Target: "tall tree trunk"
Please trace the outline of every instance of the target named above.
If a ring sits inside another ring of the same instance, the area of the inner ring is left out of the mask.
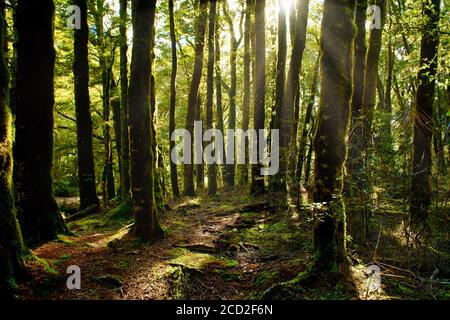
[[[250,44],[252,17],[252,0],[246,0],[245,9],[244,36],[243,78],[243,96],[242,119],[242,130],[246,133],[249,127],[250,113],[250,75],[251,53]],[[244,139],[246,153],[244,157],[245,159],[245,164],[241,165],[241,181],[245,186],[248,182],[248,168],[247,164],[249,159],[248,154],[249,141],[246,135]]]
[[[201,162],[196,164],[196,181],[197,189],[199,190],[204,188],[204,167],[203,162]],[[195,121],[202,121],[202,132],[204,132],[205,127],[204,125],[202,111],[202,103],[201,94],[199,93],[196,106],[196,112]],[[200,143],[202,143],[202,151],[204,146],[204,145],[203,141],[200,136]]]
[[[207,77],[207,90],[206,113],[206,130],[213,129],[213,105],[214,83],[214,62],[215,58],[214,43],[215,26],[216,4],[216,0],[210,0],[209,19],[208,26],[209,24],[208,39],[208,54]],[[208,167],[208,191],[209,195],[215,195],[217,191],[217,180],[216,165],[211,163]]]
[[[280,130],[280,121],[282,110],[282,104],[283,100],[284,90],[286,75],[285,76],[286,68],[286,58],[287,50],[286,29],[287,29],[286,22],[286,9],[281,0],[279,0],[278,3],[279,8],[278,19],[278,53],[276,69],[276,80],[275,105],[272,112],[273,124],[271,129]],[[271,179],[271,189],[275,191],[283,187],[279,184],[280,180],[278,179]]]
[[[2,147],[0,149],[0,299],[11,299],[14,295],[15,276],[19,275],[23,270],[23,263],[24,247],[14,204],[12,182],[12,147],[13,143],[12,130],[12,117],[8,102],[9,98],[8,88],[9,84],[9,72],[6,60],[5,53],[6,32],[5,27],[6,25],[4,16],[5,12],[2,7],[0,11],[0,144]]]
[[[337,267],[346,265],[345,225],[346,221],[344,205],[341,197],[343,170],[347,150],[346,145],[347,126],[350,114],[350,107],[352,91],[352,61],[353,41],[355,35],[353,21],[355,6],[355,0],[336,1],[332,0],[325,0],[324,5],[321,29],[321,94],[318,115],[318,124],[314,142],[315,156],[315,172],[314,181],[316,188],[314,192],[314,202],[324,204],[321,217],[314,228],[314,241],[316,252],[315,268],[319,272],[333,272]]]
[[[190,86],[185,128],[189,132],[191,137],[194,137],[194,125],[195,113],[198,96],[198,92],[202,74],[203,64],[203,54],[205,33],[207,16],[207,8],[208,0],[200,0],[199,10],[196,23],[195,52],[195,59],[193,73]],[[187,196],[195,196],[194,181],[194,175],[193,152],[191,152],[191,164],[184,164],[184,194]],[[193,150],[192,143],[191,144],[191,150]]]
[[[302,64],[302,56],[305,48],[306,40],[306,31],[309,8],[309,0],[298,0],[296,20],[295,37],[292,52],[292,58],[290,62],[287,76],[280,121],[280,157],[279,170],[277,174],[277,178],[280,182],[280,187],[279,191],[286,192],[286,183],[289,154],[289,149],[291,141],[293,111],[297,89],[299,85],[299,75]]]
[[[225,1],[222,6],[223,8],[224,16],[228,24],[230,35],[230,78],[229,99],[230,104],[229,106],[228,125],[228,129],[233,130],[236,128],[236,101],[237,79],[237,73],[236,69],[237,57],[238,41],[234,29],[234,24],[233,20],[229,14],[227,7],[227,2]],[[230,164],[225,165],[225,179],[226,183],[230,186],[234,186],[235,182],[235,164]],[[233,158],[235,158],[235,147],[233,150]],[[228,145],[232,142],[227,141]]]
[[[216,65],[215,63],[216,81],[216,122],[217,120],[216,128],[224,135],[224,119],[222,97],[222,77],[220,65],[221,61],[220,34],[221,29],[220,28],[220,24],[219,17],[216,18],[215,35],[215,57]],[[223,158],[225,164],[226,160],[225,143],[222,150]],[[216,5],[219,6],[220,2]]]
[[[153,34],[155,19],[156,0],[132,0],[133,28],[133,43],[130,82],[128,93],[131,162],[131,185],[135,223],[134,230],[136,236],[146,239],[160,238],[164,233],[157,220],[156,204],[154,190],[154,170],[155,162],[152,147],[153,134],[151,126],[153,121],[150,103],[150,94],[152,66],[152,59],[151,54]]]
[[[260,172],[263,166],[259,151],[265,143],[264,139],[260,139],[258,132],[260,130],[264,130],[265,118],[265,79],[266,81],[265,69],[266,57],[265,52],[266,48],[265,43],[265,0],[257,0],[255,6],[255,76],[254,80],[255,84],[254,113],[254,128],[257,132],[256,150],[253,151],[258,153],[257,158],[257,164],[252,166],[251,195],[258,195],[265,192],[264,176]]]
[[[305,118],[302,130],[298,155],[297,161],[296,178],[297,183],[300,184],[306,152],[306,147],[308,135],[310,128],[310,124],[312,116],[312,112],[314,107],[316,94],[317,94],[318,81],[320,60],[320,56],[317,57],[314,67],[314,73],[311,85],[310,91],[310,95],[305,116]]]
[[[346,167],[349,177],[353,180],[359,174],[362,169],[362,162],[359,153],[362,144],[361,119],[361,115],[363,102],[364,86],[364,77],[366,65],[366,29],[365,29],[367,5],[367,0],[357,0],[355,16],[355,23],[357,28],[357,32],[354,44],[354,58],[353,81],[353,92],[351,101],[351,112],[349,142],[348,155],[346,163]]]
[[[430,184],[431,166],[432,168],[431,155],[431,145],[433,130],[433,107],[435,92],[435,78],[437,67],[439,40],[439,29],[438,29],[440,10],[440,0],[432,0],[430,1],[423,1],[423,14],[427,21],[423,29],[421,44],[420,59],[420,66],[417,78],[417,88],[413,148],[412,180],[410,202],[410,227],[418,237],[429,232],[428,219],[432,193]]]
[[[99,200],[97,196],[93,150],[92,133],[92,123],[90,109],[89,86],[88,38],[87,7],[87,0],[74,0],[73,4],[80,8],[81,12],[81,29],[74,29],[74,62],[73,66],[75,93],[75,101],[77,132],[78,177],[79,181],[80,211],[92,205],[99,205]]]
[[[169,130],[171,135],[175,129],[176,93],[176,83],[178,63],[176,44],[175,22],[174,19],[174,0],[169,0],[169,10],[170,32],[171,41],[172,59],[171,86],[170,106],[169,117]],[[175,198],[179,198],[180,194],[178,182],[178,175],[176,163],[170,160],[170,166],[171,182],[173,197]],[[170,154],[175,147],[175,141],[170,140]]]
[[[130,196],[130,188],[131,184],[130,177],[130,167],[129,130],[128,96],[128,59],[127,55],[128,47],[127,31],[128,15],[127,10],[128,4],[128,0],[120,0],[120,27],[119,25],[120,33],[120,88],[121,96],[120,94],[121,134],[120,138],[121,140],[121,181],[122,201],[125,202],[129,200]]]
[[[56,238],[58,233],[67,231],[66,227],[53,196],[52,181],[53,133],[54,79],[55,50],[53,44],[53,34],[54,4],[52,0],[39,1],[21,0],[17,3],[16,24],[18,34],[17,53],[16,124],[16,136],[14,154],[14,173],[16,192],[16,204],[25,242],[30,245],[36,245]]]

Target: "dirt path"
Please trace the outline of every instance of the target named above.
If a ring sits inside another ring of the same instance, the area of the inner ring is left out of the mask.
[[[21,296],[26,299],[204,299],[254,299],[273,284],[293,279],[299,272],[307,270],[312,260],[313,247],[312,240],[312,216],[309,210],[294,214],[271,207],[267,198],[255,199],[236,193],[224,193],[215,198],[203,197],[182,200],[169,205],[170,209],[160,213],[161,224],[167,229],[168,237],[154,244],[139,243],[128,234],[133,220],[126,213],[126,208],[118,207],[70,223],[69,227],[75,235],[61,237],[34,250],[34,254],[48,263],[49,267],[45,272],[37,268],[28,282],[20,284]],[[402,295],[408,283],[399,288],[399,282],[385,281],[389,286],[367,296],[365,266],[364,255],[354,255],[350,249],[354,262],[358,261],[353,268],[355,281],[360,292],[359,297],[371,299],[395,299]],[[308,292],[307,299],[353,299],[358,297],[350,296],[338,286],[332,290]],[[81,290],[69,290],[66,286],[66,268],[75,264],[81,268]],[[392,274],[400,271],[385,267],[386,273]],[[48,273],[52,269],[57,270],[56,274]],[[370,247],[365,249],[370,257]]]

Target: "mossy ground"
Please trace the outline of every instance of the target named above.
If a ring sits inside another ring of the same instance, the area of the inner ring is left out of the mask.
[[[283,287],[282,294],[271,298],[290,299],[417,299],[449,299],[449,287],[437,282],[427,281],[435,266],[444,267],[447,259],[428,250],[421,258],[411,253],[406,259],[405,249],[399,229],[400,215],[379,212],[371,216],[371,231],[366,245],[356,244],[349,236],[349,254],[352,264],[348,278],[331,281],[323,279],[313,285],[306,285],[302,280],[309,270],[314,258],[312,232],[313,216],[307,205],[297,212],[285,207],[267,206],[268,197],[252,198],[240,193],[222,192],[221,197],[209,197],[205,195],[190,199],[182,199],[167,206],[172,209],[158,212],[161,224],[167,231],[167,237],[155,243],[136,241],[129,232],[133,222],[128,207],[116,205],[99,213],[68,224],[74,235],[61,237],[34,250],[34,254],[47,264],[49,270],[36,269],[31,278],[19,286],[20,297],[38,299],[44,298],[57,299],[261,299],[273,287]],[[366,293],[366,267],[375,257],[382,269],[382,288],[375,292]],[[69,265],[79,265],[82,273],[82,290],[69,290],[65,287],[66,269]],[[441,246],[435,246],[439,252],[449,252]],[[424,280],[420,287],[419,278]],[[249,203],[253,209],[248,211]]]

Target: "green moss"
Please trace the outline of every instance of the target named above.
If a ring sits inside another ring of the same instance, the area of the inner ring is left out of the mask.
[[[198,269],[196,270],[207,269],[222,269],[233,268],[237,266],[238,262],[232,259],[225,257],[217,257],[213,255],[204,253],[195,253],[183,248],[177,248],[170,250],[170,254],[173,258],[169,262],[178,265],[182,265],[192,269]]]

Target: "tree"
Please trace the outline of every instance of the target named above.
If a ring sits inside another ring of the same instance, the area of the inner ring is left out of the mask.
[[[169,120],[169,131],[171,135],[175,129],[175,122],[176,100],[176,81],[177,75],[178,61],[176,45],[176,38],[174,16],[174,5],[173,0],[169,0],[169,12],[170,34],[171,41],[172,59],[171,84]],[[178,183],[178,177],[177,168],[176,164],[172,161],[170,161],[170,169],[172,192],[174,198],[180,198],[180,193]],[[175,147],[175,141],[170,140],[170,153]]]
[[[80,205],[80,211],[90,206],[99,206],[99,200],[97,196],[93,150],[92,133],[92,123],[90,109],[89,86],[88,38],[89,33],[87,19],[87,0],[74,0],[73,4],[80,8],[81,14],[80,19],[82,28],[74,30],[74,62],[73,66],[75,93],[75,101],[77,133],[78,177],[79,183]]]
[[[254,109],[254,128],[257,132],[264,129],[265,117],[265,83],[266,79],[265,70],[266,57],[265,52],[266,48],[265,37],[265,0],[258,0],[255,5],[255,75],[254,80],[255,86]],[[263,165],[258,152],[257,160],[257,164],[252,166],[251,193],[253,195],[258,195],[265,192],[264,176],[261,174],[260,170]],[[265,143],[264,139],[260,139],[259,134],[255,145],[257,150],[260,150]]]
[[[321,45],[321,66],[320,101],[318,113],[318,123],[314,141],[315,161],[314,181],[316,188],[313,195],[314,202],[323,204],[321,211],[321,216],[314,229],[314,241],[316,253],[314,268],[317,272],[332,272],[339,266],[345,266],[347,261],[346,255],[345,232],[345,211],[342,199],[342,186],[343,168],[347,151],[346,140],[352,90],[352,56],[354,36],[353,19],[355,4],[354,0],[337,1],[333,0],[325,0],[323,10],[320,45]]]
[[[53,196],[52,181],[53,129],[54,81],[55,50],[53,44],[53,30],[54,4],[52,0],[44,0],[39,2],[28,0],[21,0],[17,2],[16,25],[18,35],[17,48],[17,72],[15,138],[14,161],[14,179],[17,210],[25,242],[29,245],[36,245],[56,238],[58,233],[62,233],[68,231]]]
[[[130,138],[131,172],[131,185],[133,205],[135,220],[134,232],[137,237],[149,240],[161,238],[164,234],[157,220],[156,206],[154,190],[154,176],[155,162],[152,147],[152,126],[152,114],[150,104],[150,94],[152,67],[152,46],[153,32],[155,20],[156,0],[132,0],[133,43],[129,90],[128,95]]]
[[[250,112],[250,75],[251,53],[250,46],[251,38],[252,10],[252,0],[246,0],[245,11],[244,34],[244,41],[243,74],[243,96],[242,119],[242,129],[245,133],[249,128]],[[242,181],[244,184],[248,182],[248,168],[246,164],[243,164],[241,168]],[[245,150],[248,150],[249,144],[248,138],[249,137],[245,136]],[[245,163],[247,163],[248,159],[248,152],[245,155]]]
[[[220,31],[221,31],[220,26],[220,21],[218,13],[217,14],[215,30],[215,57],[216,87],[216,123],[217,121],[216,127],[223,135],[224,131],[224,118],[222,98],[222,75],[220,66],[221,62],[220,37],[221,36]],[[225,164],[226,162],[225,143],[222,150],[223,158]],[[219,2],[217,6],[220,4]]]
[[[207,92],[206,115],[206,130],[213,129],[213,105],[214,83],[214,64],[215,60],[214,41],[215,27],[216,5],[216,0],[210,0],[209,19],[208,26],[209,24],[208,35],[208,54],[207,77]],[[211,195],[215,195],[217,191],[217,176],[215,163],[208,165],[208,193]],[[213,152],[217,152],[216,150]]]
[[[129,162],[130,160],[129,139],[128,102],[127,104],[128,96],[128,62],[127,53],[128,49],[127,38],[127,30],[128,14],[127,12],[128,0],[120,0],[120,64],[120,105],[121,131],[120,138],[115,138],[121,140],[121,167],[120,167],[122,199],[125,203],[130,197],[130,187],[131,183],[130,178],[130,166]]]
[[[195,49],[195,59],[192,77],[190,87],[188,101],[188,105],[185,128],[189,133],[192,138],[194,135],[194,127],[195,113],[198,96],[198,91],[201,79],[203,66],[203,55],[205,31],[207,15],[207,8],[208,0],[200,0],[199,9],[199,13],[197,17],[196,26]],[[184,194],[187,196],[195,196],[193,162],[191,156],[191,163],[184,164]],[[193,149],[191,143],[191,151]],[[191,153],[192,157],[193,153]]]
[[[299,85],[299,75],[302,64],[302,58],[306,42],[306,31],[309,6],[309,0],[298,0],[297,10],[295,36],[292,52],[292,58],[290,62],[286,82],[280,117],[280,166],[277,175],[280,187],[282,192],[286,192],[286,182],[289,154],[289,150],[291,142],[293,111],[297,89]]]
[[[103,129],[104,161],[103,160],[102,185],[101,183],[102,190],[103,202],[107,203],[110,200],[115,197],[115,191],[113,165],[113,156],[111,144],[110,121],[110,114],[111,108],[110,101],[111,95],[112,69],[114,58],[115,48],[110,48],[109,47],[108,39],[109,29],[105,33],[104,26],[104,18],[107,7],[104,0],[95,0],[95,6],[93,1],[92,3],[91,12],[93,13],[95,25],[95,45],[97,46],[99,53],[99,61],[102,77],[102,92],[103,122],[104,120]],[[109,48],[111,51],[112,52],[108,52]]]
[[[281,0],[279,0],[278,3],[279,8],[278,19],[278,33],[277,37],[278,41],[277,61],[276,70],[276,84],[275,101],[275,105],[272,112],[273,123],[271,129],[280,130],[280,120],[282,112],[282,104],[284,92],[285,81],[286,75],[285,76],[287,47],[286,30],[286,10]],[[281,186],[279,185],[280,179],[272,179],[272,184],[271,189],[275,191],[280,189]]]
[[[429,1],[422,1],[423,7],[423,15],[426,20],[422,33],[420,56],[420,65],[417,77],[417,89],[414,124],[412,176],[410,203],[410,226],[417,238],[429,232],[428,219],[432,193],[430,183],[431,168],[432,164],[431,159],[431,145],[433,130],[433,106],[434,100],[439,41],[439,29],[438,29],[440,10],[440,0],[431,0]]]
[[[353,88],[352,98],[350,126],[351,128],[349,137],[348,158],[346,162],[346,166],[348,174],[351,178],[355,178],[357,171],[362,169],[361,161],[358,150],[359,150],[361,143],[361,114],[363,102],[364,86],[364,79],[366,60],[366,29],[365,29],[367,5],[367,0],[357,0],[355,15],[355,23],[357,28],[357,32],[354,44],[354,58],[353,81]]]
[[[312,117],[312,112],[314,107],[316,94],[317,94],[318,79],[319,71],[319,66],[320,60],[318,55],[314,67],[314,72],[311,84],[310,93],[309,97],[301,136],[299,149],[297,161],[296,180],[298,184],[298,190],[299,188],[305,159],[306,151],[306,147],[308,135],[310,128],[310,124]],[[297,199],[299,200],[299,196]]]
[[[5,29],[4,10],[0,10],[0,144],[2,147],[0,149],[0,298],[12,298],[15,281],[15,276],[19,275],[23,270],[23,262],[24,248],[20,228],[17,220],[13,197],[12,178],[12,146],[13,142],[11,125],[12,117],[8,102],[9,98],[8,88],[9,86],[9,73],[7,63],[5,57]]]
[[[229,100],[230,104],[229,108],[228,125],[228,129],[233,130],[236,128],[236,101],[237,79],[236,63],[237,59],[237,52],[239,44],[242,38],[237,39],[236,34],[234,28],[234,23],[232,18],[227,7],[227,3],[228,2],[224,1],[223,6],[224,17],[227,22],[230,34],[230,86],[228,91],[229,95]],[[225,165],[225,179],[226,183],[230,186],[234,186],[235,182],[235,167],[234,163]],[[235,149],[233,149],[233,158],[235,158]],[[232,142],[228,142],[229,144]]]

